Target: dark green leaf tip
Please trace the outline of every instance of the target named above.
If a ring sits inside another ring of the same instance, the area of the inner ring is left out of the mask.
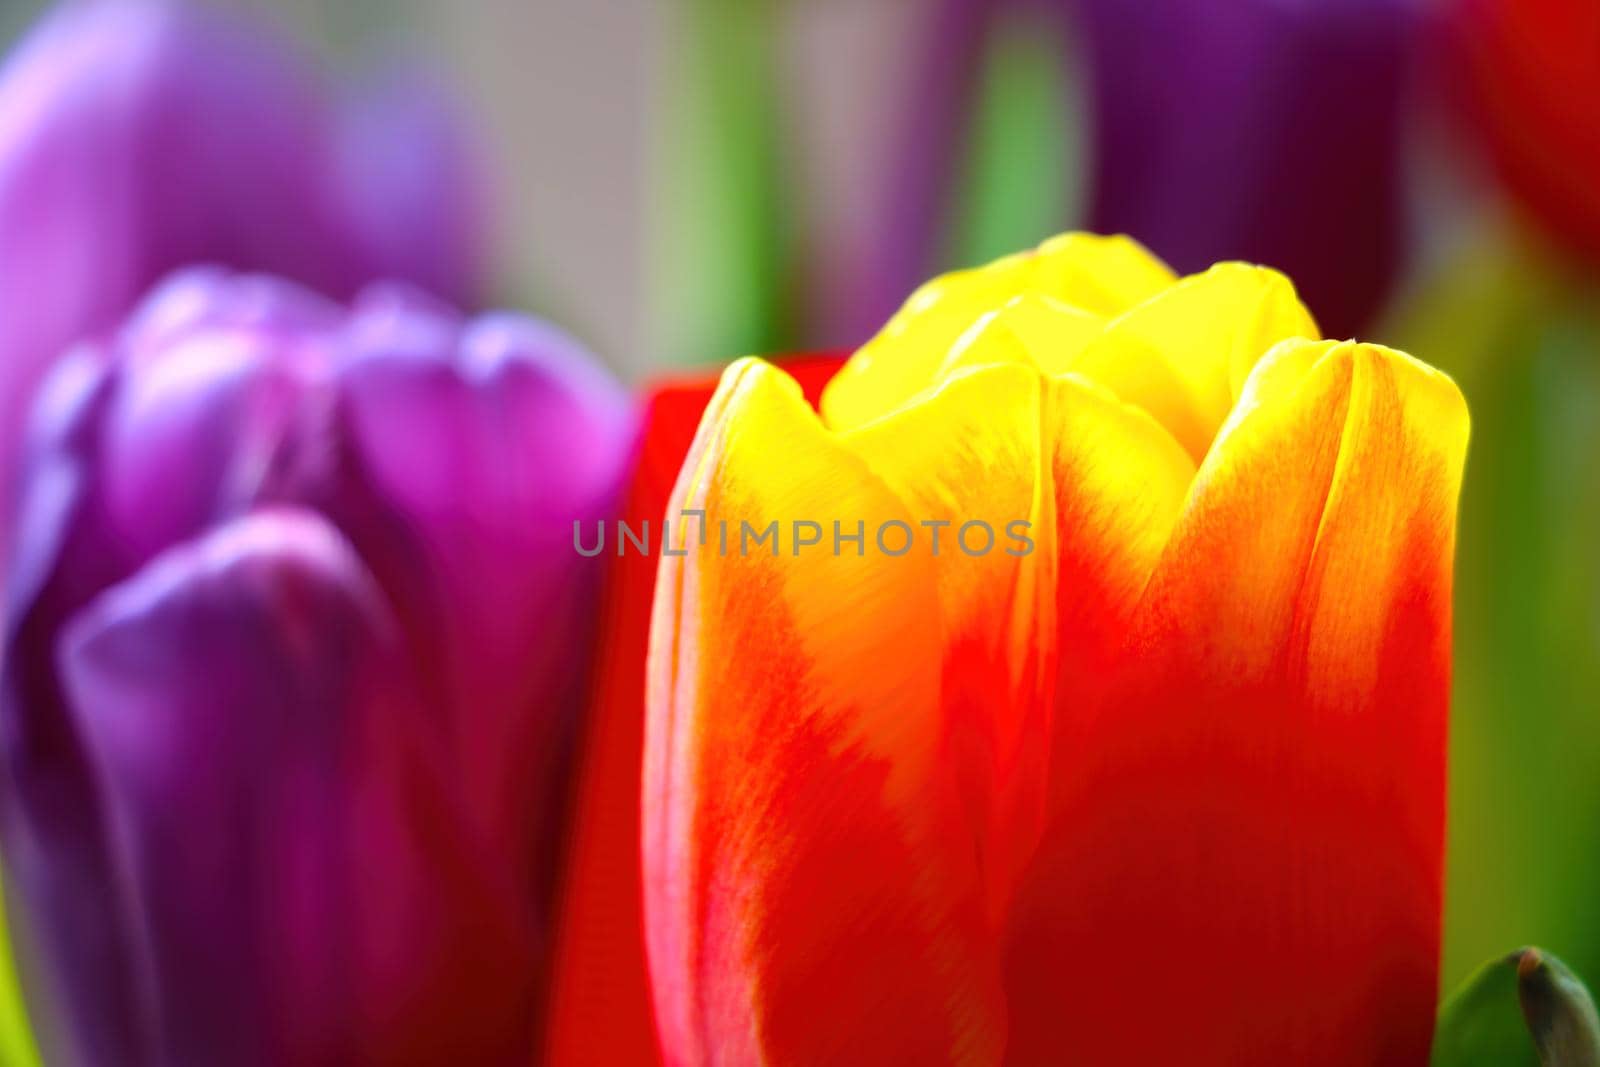
[[[1434,1067],[1600,1067],[1600,1024],[1593,1002],[1581,981],[1555,955],[1530,945],[1484,964],[1455,990],[1441,1008],[1431,1062]]]
[[[1559,959],[1536,948],[1527,947],[1507,959],[1515,959],[1519,1001],[1525,1021],[1544,1067],[1600,1067],[1600,1022],[1594,1003],[1584,985]]]

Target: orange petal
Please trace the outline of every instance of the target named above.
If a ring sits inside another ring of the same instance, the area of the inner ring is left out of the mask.
[[[710,1052],[815,1062],[868,1049],[883,1060],[964,1059],[994,1051],[1003,1028],[994,955],[1013,884],[1042,829],[1052,762],[1056,686],[1067,676],[1085,686],[1103,673],[1180,510],[1195,468],[1185,452],[1154,419],[1089,381],[1043,378],[1035,367],[1015,362],[961,369],[916,402],[863,428],[837,437],[818,425],[777,372],[752,362],[730,372],[686,464],[673,507],[703,509],[714,524],[806,517],[824,524],[864,519],[868,538],[890,518],[918,529],[915,549],[904,556],[794,553],[722,556],[718,536],[683,560],[664,560],[657,594],[645,791],[645,849],[658,1015],[670,1054],[693,1059]],[[865,995],[839,973],[868,976],[895,1016],[915,1013],[918,1024],[887,1026],[840,999]],[[864,940],[856,923],[864,905],[886,932]],[[937,556],[925,523],[946,522]]]
[[[689,542],[687,556],[662,560],[650,651],[643,807],[646,921],[659,1029],[668,1062],[992,1062],[1003,1039],[990,935],[983,928],[974,831],[941,751],[938,587],[929,556],[821,551],[796,559],[786,530],[777,556],[760,547],[740,553],[740,524],[860,518],[872,534],[886,520],[912,521],[906,507],[847,445],[823,428],[786,375],[754,360],[728,370],[684,467],[671,507],[704,510],[713,527],[704,546]],[[730,524],[730,553],[719,554],[722,521]]]
[[[1288,342],[1259,365],[1204,465],[1139,610],[1117,685],[1085,726],[1071,779],[1014,913],[1007,967],[1012,1027],[1008,1052],[1021,1062],[1416,1063],[1426,1061],[1434,1006],[1442,866],[1451,553],[1467,428],[1464,405],[1450,380],[1398,353],[1362,344]]]
[[[1078,747],[1087,716],[1098,701],[1113,660],[1125,645],[1129,626],[1146,585],[1164,551],[1195,476],[1195,464],[1169,432],[1141,408],[1122,402],[1107,389],[1072,374],[1052,380],[1048,418],[1056,506],[1057,582],[1054,593],[1057,617],[1057,722],[1052,743],[1055,749]],[[1055,789],[1063,785],[1058,771]]]
[[[603,619],[592,701],[586,711],[575,761],[580,768],[557,916],[543,1062],[558,1067],[602,1062],[647,1067],[661,1062],[646,970],[641,900],[639,785],[644,726],[644,666],[657,562],[656,556],[632,551],[609,560],[601,611]],[[718,383],[716,374],[701,374],[650,390],[632,474],[620,514],[633,531],[647,521],[657,536],[677,474]],[[840,354],[787,358],[781,366],[801,384],[811,402],[844,360]]]
[[[925,715],[946,730],[942,760],[958,780],[965,808],[977,815],[987,905],[996,922],[1020,856],[1031,850],[1040,828],[1049,710],[1055,671],[1055,498],[1043,399],[1047,384],[1032,365],[1009,364],[972,368],[957,373],[926,398],[845,437],[846,442],[905,504],[919,529],[915,552],[926,559],[937,596],[938,644],[921,652],[939,664],[937,703]]]

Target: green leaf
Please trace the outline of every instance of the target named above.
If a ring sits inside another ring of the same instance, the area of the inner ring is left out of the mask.
[[[953,232],[945,237],[943,266],[951,269],[994,260],[1016,249],[1036,245],[1041,234],[1056,233],[1077,207],[1082,135],[1072,101],[1071,49],[1053,21],[1035,15],[1001,19],[986,47],[971,120],[969,147],[956,194]]]
[[[32,1067],[40,1063],[22,1001],[21,992],[15,974],[4,917],[4,906],[0,904],[0,1065],[7,1067]]]
[[[1435,1038],[1431,1067],[1600,1067],[1600,1019],[1584,984],[1557,958],[1536,948],[1525,948],[1481,966],[1442,1006]]]
[[[1593,982],[1600,978],[1600,849],[1600,689],[1600,658],[1593,651],[1600,630],[1600,479],[1593,476],[1594,457],[1600,454],[1600,312],[1593,285],[1536,242],[1498,218],[1466,229],[1459,250],[1441,261],[1404,302],[1385,339],[1452,374],[1473,412],[1471,453],[1462,494],[1456,570],[1455,671],[1451,706],[1448,884],[1442,975],[1447,992],[1482,962],[1521,942],[1546,945]]]
[[[1527,949],[1518,962],[1519,991],[1522,1011],[1543,1063],[1549,1067],[1600,1067],[1600,1020],[1594,1003],[1582,981],[1557,958],[1535,949]]]

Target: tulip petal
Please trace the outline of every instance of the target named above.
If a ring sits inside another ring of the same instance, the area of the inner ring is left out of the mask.
[[[527,1039],[530,942],[509,900],[481,890],[459,844],[429,827],[449,808],[425,762],[428,725],[405,682],[393,621],[372,578],[333,528],[306,512],[264,512],[220,528],[201,541],[177,547],[89,605],[63,639],[62,673],[71,713],[83,736],[108,812],[115,876],[143,978],[150,1036],[162,1059],[183,1062],[426,1062],[426,1050],[504,1055]],[[453,1017],[441,1017],[435,1006],[444,989],[421,987],[418,974],[454,983]]]
[[[1038,741],[1051,730],[1048,699],[1055,673],[1056,557],[1055,498],[1044,395],[1048,384],[1032,366],[1004,365],[973,368],[946,379],[932,395],[843,438],[887,488],[903,501],[918,531],[915,553],[929,557],[942,655],[936,705],[921,709],[923,723],[949,732],[942,760],[958,775],[965,808],[979,814],[987,907],[997,916],[1020,857],[1030,850],[1039,831],[1048,747]]]
[[[993,1059],[1003,1041],[989,936],[983,932],[974,830],[942,746],[950,734],[938,717],[940,670],[925,653],[938,646],[937,584],[929,555],[817,551],[802,568],[761,548],[721,556],[716,534],[661,563],[651,644],[643,805],[646,923],[659,1029],[668,1062],[967,1062]],[[671,507],[703,509],[711,523],[754,524],[836,516],[863,519],[870,539],[884,521],[912,522],[915,517],[845,444],[823,429],[788,376],[754,360],[728,369],[685,465]]]
[[[853,429],[892,411],[934,383],[935,376],[962,334],[986,313],[1000,309],[1020,293],[1035,292],[1100,316],[1115,315],[1160,292],[1174,280],[1170,271],[1136,242],[1127,237],[1070,233],[1049,240],[1034,251],[1010,256],[980,268],[947,274],[920,287],[872,340],[862,347],[825,390],[822,407],[827,423],[837,429]]]
[[[109,809],[123,909],[156,1002],[145,1006],[159,1046],[186,1060],[266,1061],[274,1019],[272,944],[257,940],[274,918],[272,900],[300,895],[301,864],[332,844],[325,837],[327,813],[336,810],[328,779],[344,758],[348,687],[386,621],[357,565],[330,531],[303,520],[238,526],[192,550],[163,558],[86,608],[64,638],[62,670],[69,711],[83,736]],[[288,925],[279,930],[282,951],[313,951],[328,933]],[[330,998],[331,990],[313,989],[305,1009]]]
[[[41,385],[23,458],[23,497],[8,609],[25,614],[53,580],[53,568],[71,573],[71,587],[48,596],[68,612],[103,584],[125,577],[166,546],[194,536],[220,516],[239,514],[261,500],[315,496],[330,473],[325,436],[314,424],[325,406],[314,402],[331,357],[326,335],[339,323],[338,307],[305,289],[265,276],[230,276],[214,268],[181,271],[154,290],[124,328],[106,343],[81,345],[57,364]]]
[[[45,368],[70,346],[108,331],[163,276],[197,262],[279,274],[343,300],[376,277],[406,278],[473,301],[482,296],[481,202],[466,175],[476,170],[471,144],[434,97],[412,92],[377,119],[350,123],[363,137],[364,158],[422,157],[425,165],[383,168],[381,178],[363,173],[365,197],[353,205],[339,173],[337,130],[314,68],[289,40],[240,12],[182,2],[59,3],[8,56],[0,76],[0,427],[19,427]],[[15,496],[16,439],[0,432],[0,502]],[[0,553],[10,554],[4,526],[0,524]],[[399,186],[400,172],[426,189]]]
[[[1022,363],[1053,375],[1065,372],[1085,348],[1099,337],[1108,323],[1104,317],[1038,293],[1026,293],[1013,298],[1002,307],[981,317],[955,344],[936,378],[940,382],[964,366],[984,366],[997,363]]]
[[[1077,231],[1054,236],[1041,244],[1036,252],[1034,287],[1044,293],[1094,313],[1111,316],[1128,309],[1166,289],[1176,280],[1171,269],[1136,239],[1118,234],[1106,235]]]
[[[493,201],[488,165],[472,123],[444,80],[422,63],[398,58],[378,70],[349,97],[343,110],[339,154],[344,180],[343,210],[366,245],[372,277],[407,281],[463,308],[472,308],[484,297]]]
[[[282,273],[332,292],[349,292],[362,278],[327,190],[314,78],[281,39],[234,15],[185,3],[60,4],[18,45],[0,80],[0,427],[20,425],[35,386],[52,360],[73,343],[109,328],[162,276],[191,262],[210,261]],[[11,501],[16,442],[0,435],[0,500]]]
[[[485,834],[522,858],[536,908],[545,908],[555,856],[562,765],[580,694],[600,561],[580,557],[573,546],[573,522],[589,523],[610,512],[630,446],[633,415],[625,394],[564,333],[516,315],[486,316],[467,325],[404,294],[376,291],[365,296],[347,335],[351,353],[337,373],[344,431],[363,485],[327,505],[397,604],[420,663],[425,688],[451,713],[446,729],[475,818]]]
[[[1396,352],[1355,344],[1287,342],[1259,364],[1202,468],[1135,620],[1120,680],[1085,730],[1070,777],[1017,909],[1008,962],[1010,985],[1032,1006],[1009,1046],[1025,1063],[1077,1057],[1089,1062],[1416,1063],[1426,1058],[1435,990],[1442,874],[1444,729],[1448,698],[1450,559],[1467,424],[1461,397],[1449,379]],[[1150,1004],[1160,1005],[1163,1026],[1147,1025]],[[1080,970],[1062,969],[1061,960],[1093,961]]]
[[[601,609],[603,619],[593,697],[585,711],[577,759],[580,769],[558,916],[545,1053],[548,1064],[623,1063],[645,1067],[661,1062],[649,992],[640,899],[640,772],[644,743],[644,672],[657,558],[632,550],[609,561]],[[700,376],[667,383],[649,392],[630,481],[619,515],[633,529],[663,521],[674,483],[721,376]],[[795,378],[811,405],[844,358],[831,354],[785,359],[780,366]]]
[[[1069,753],[1083,743],[1085,725],[1096,709],[1114,661],[1125,644],[1145,587],[1164,553],[1195,476],[1194,462],[1171,434],[1144,410],[1119,400],[1102,386],[1068,374],[1049,383],[1047,424],[1051,438],[1056,534],[1056,718],[1052,733],[1052,795],[1064,788],[1072,763]]]
[[[114,580],[122,565],[116,540],[97,537],[94,464],[101,422],[114,391],[114,379],[95,352],[81,351],[59,363],[42,387],[27,440],[28,468],[7,601],[1,714],[6,789],[1,792],[8,902],[21,973],[29,992],[40,1048],[46,1058],[89,1064],[116,1064],[142,1041],[140,1015],[128,941],[119,923],[102,821],[77,731],[63,707],[55,665],[57,628],[105,581]]]
[[[327,360],[325,346],[286,315],[288,300],[303,299],[311,310],[334,311],[311,294],[264,279],[241,279],[236,287],[205,271],[173,279],[154,294],[122,340],[118,387],[106,415],[101,467],[106,538],[118,542],[117,554],[132,563],[142,562],[164,547],[193,536],[220,515],[238,514],[263,497],[286,493],[289,487],[278,483],[285,468],[295,475],[292,461],[310,393]],[[267,330],[250,325],[262,315],[273,317],[275,328]]]
[[[1116,320],[1070,363],[1071,370],[1107,385],[1124,400],[1142,406],[1171,430],[1199,464],[1255,363],[1278,342],[1290,337],[1317,338],[1317,328],[1287,279],[1273,270],[1226,262],[1181,281]]]
[[[1001,364],[960,371],[919,402],[844,438],[922,524],[945,523],[945,543],[935,570],[944,654],[940,712],[961,735],[945,758],[973,778],[967,807],[990,812],[984,843],[991,906],[999,910],[1017,865],[1037,841],[1056,746],[1074,743],[1082,710],[1071,706],[1057,718],[1054,694],[1058,690],[1077,703],[1098,684],[1178,519],[1195,467],[1170,434],[1140,409],[1077,377],[1044,378],[1031,366]],[[982,771],[967,766],[982,753]]]

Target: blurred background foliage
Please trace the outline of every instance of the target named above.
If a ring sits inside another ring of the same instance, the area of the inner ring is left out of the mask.
[[[267,13],[316,45],[335,66],[354,68],[392,50],[422,54],[451,75],[478,116],[497,163],[499,300],[562,320],[630,381],[739,354],[858,343],[920,276],[1032,245],[1048,233],[1091,222],[1097,125],[1087,55],[1093,37],[1063,2],[950,0],[485,0],[231,0]],[[1362,334],[1406,348],[1456,375],[1471,404],[1475,426],[1461,521],[1445,988],[1483,961],[1523,942],[1544,945],[1592,980],[1600,975],[1600,295],[1584,255],[1559,250],[1563,230],[1496,181],[1478,136],[1486,113],[1513,131],[1527,85],[1488,91],[1490,108],[1460,107],[1444,2],[1431,5],[1355,0],[1324,4],[1242,0],[1233,8],[1282,21],[1301,9],[1339,13],[1265,55],[1286,55],[1316,73],[1320,43],[1337,42],[1349,78],[1395,82],[1396,172],[1406,208],[1391,223],[1411,254]],[[1370,135],[1377,120],[1323,130],[1349,95],[1338,79],[1291,101],[1280,127],[1255,114],[1248,129],[1190,147],[1239,164],[1241,195],[1263,213],[1313,173],[1294,171],[1303,140],[1322,141],[1316,170],[1329,158],[1364,163],[1373,151],[1342,140]],[[1587,17],[1574,41],[1600,76],[1600,19],[1591,3],[1535,5],[1551,20]],[[1358,189],[1313,231],[1335,233],[1391,214],[1388,202],[1361,203]],[[1408,50],[1401,65],[1393,37],[1362,38],[1390,8],[1406,8]],[[14,37],[45,5],[32,0],[2,0],[0,31]],[[1573,97],[1568,120],[1600,137],[1595,97]],[[1389,265],[1330,254],[1334,275],[1361,279]],[[1147,120],[1188,129],[1184,92]],[[1249,91],[1272,95],[1287,72],[1273,67]],[[1234,47],[1247,30],[1226,26],[1208,48]],[[1218,25],[1220,7],[1196,3],[1200,28]],[[1122,9],[1150,22],[1163,10],[1140,0]],[[1210,259],[1251,253],[1241,245],[1209,248]],[[1176,165],[1152,177],[1182,183],[1188,168]],[[1600,170],[1573,175],[1600,191]],[[1456,7],[1494,9],[1493,0],[1462,0]],[[1250,186],[1252,167],[1279,184]]]

